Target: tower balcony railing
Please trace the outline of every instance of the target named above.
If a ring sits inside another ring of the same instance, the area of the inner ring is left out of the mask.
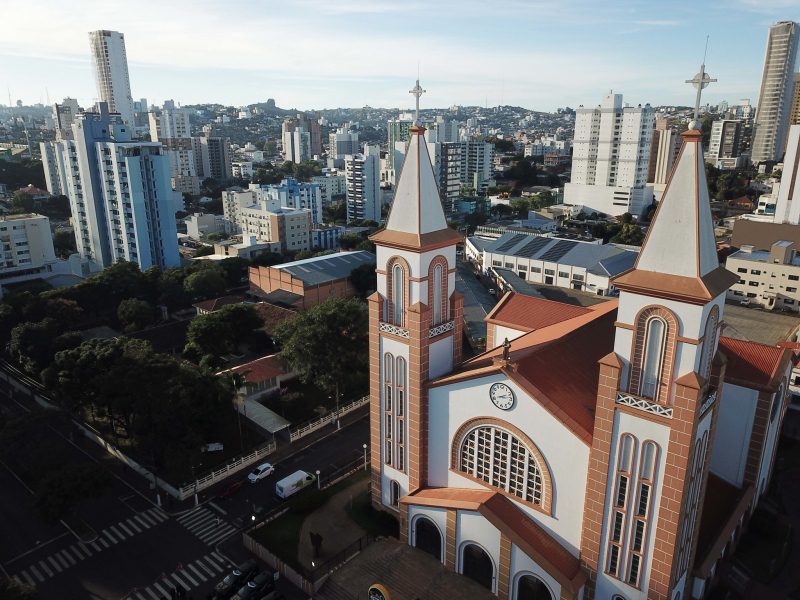
[[[616,398],[616,404],[625,406],[651,414],[671,419],[673,415],[673,408],[665,406],[656,402],[651,399],[645,398],[628,392],[618,391]]]
[[[429,329],[429,339],[436,337],[452,330],[455,328],[455,321],[451,320],[439,324]]]
[[[410,338],[410,334],[409,330],[397,325],[385,322],[379,322],[379,331],[383,333],[387,333],[393,335],[404,338]]]

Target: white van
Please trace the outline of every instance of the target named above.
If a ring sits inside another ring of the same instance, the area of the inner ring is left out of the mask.
[[[284,499],[289,497],[304,488],[314,483],[316,479],[315,475],[304,471],[298,471],[277,482],[275,487],[276,495],[280,498]]]

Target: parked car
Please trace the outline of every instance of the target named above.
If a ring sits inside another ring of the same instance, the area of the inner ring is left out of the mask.
[[[222,490],[219,494],[219,498],[229,498],[233,496],[240,490],[243,485],[244,481],[242,480],[232,482]]]
[[[495,288],[489,288],[488,291],[488,293],[492,295],[496,295],[496,291]]]
[[[246,585],[242,586],[232,598],[232,600],[253,600],[258,597],[273,590],[275,585],[274,574],[269,571],[265,571],[258,574],[249,581]]]
[[[304,471],[297,471],[276,483],[275,489],[277,497],[285,499],[317,481],[315,475]]]
[[[270,463],[263,463],[254,469],[248,476],[248,481],[251,483],[255,483],[266,477],[270,475],[275,472],[275,467]]]
[[[252,577],[257,570],[257,563],[253,558],[236,567],[221,581],[216,584],[215,589],[216,594],[215,597],[220,599],[229,597],[232,591]]]
[[[740,300],[739,303],[742,306],[749,306],[751,303],[750,299],[742,299],[744,300]]]

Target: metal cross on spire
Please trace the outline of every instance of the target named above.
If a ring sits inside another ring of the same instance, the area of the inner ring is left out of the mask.
[[[711,77],[705,70],[705,61],[707,53],[708,43],[708,37],[707,35],[706,46],[706,50],[704,54],[704,58],[700,70],[693,79],[686,80],[686,83],[690,83],[697,89],[696,97],[693,120],[689,127],[691,129],[700,129],[699,114],[702,90],[706,88],[711,83],[719,81]]]
[[[417,125],[420,123],[419,112],[419,101],[422,94],[426,92],[420,85],[419,79],[417,79],[415,87],[408,92],[414,96],[415,96],[416,103],[415,122]]]

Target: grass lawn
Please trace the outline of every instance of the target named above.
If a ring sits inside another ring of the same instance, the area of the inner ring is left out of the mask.
[[[369,472],[359,471],[357,473],[322,491],[314,489],[300,492],[296,497],[287,501],[290,508],[285,514],[251,533],[255,540],[266,547],[279,558],[300,572],[306,571],[298,559],[299,536],[304,521],[312,513],[323,506],[336,494],[359,480],[369,477]]]

